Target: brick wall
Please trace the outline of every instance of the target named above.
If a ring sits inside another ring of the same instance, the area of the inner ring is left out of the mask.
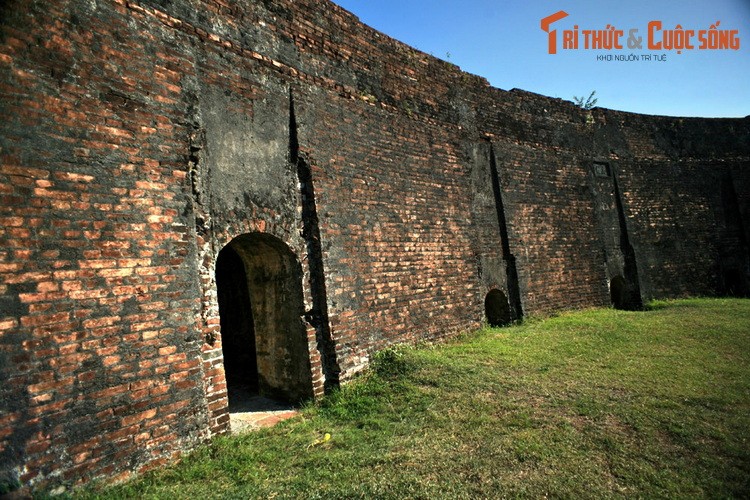
[[[481,301],[478,286],[474,245],[467,229],[471,229],[471,170],[459,156],[458,127],[433,123],[400,111],[385,110],[364,100],[339,101],[333,94],[300,94],[297,107],[300,124],[300,142],[313,168],[328,296],[329,314],[344,379],[362,368],[373,351],[392,343],[439,338],[459,330],[478,326],[482,316]]]
[[[215,274],[219,250],[257,233],[284,251],[290,268],[298,269],[303,295],[299,316],[310,359],[310,393],[319,394],[365,367],[374,351],[396,342],[438,339],[482,324],[485,294],[497,288],[510,300],[514,317],[610,304],[608,282],[631,264],[637,272],[628,274],[643,298],[738,292],[726,278],[732,269],[747,285],[750,202],[750,119],[714,120],[651,117],[597,109],[588,114],[567,102],[516,90],[506,92],[360,24],[354,16],[326,1],[125,0],[33,2],[14,0],[0,7],[0,405],[0,479],[38,488],[77,484],[97,477],[122,478],[166,462],[210,436],[228,430],[227,395]],[[610,177],[596,178],[593,163],[608,165]]]
[[[71,483],[93,476],[114,476],[140,470],[170,458],[208,436],[200,353],[201,341],[194,325],[200,298],[197,288],[195,235],[186,218],[186,134],[179,125],[185,115],[180,80],[190,63],[157,41],[167,30],[114,3],[102,5],[93,13],[87,3],[16,3],[8,5],[2,28],[2,150],[0,154],[0,183],[2,187],[2,301],[4,328],[0,343],[2,382],[0,386],[2,442],[0,464],[23,483],[50,480]]]

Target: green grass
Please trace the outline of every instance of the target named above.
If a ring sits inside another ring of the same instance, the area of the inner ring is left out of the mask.
[[[104,489],[93,487],[78,493],[82,498],[400,498],[553,497],[574,498],[630,497],[749,497],[750,493],[750,300],[697,299],[655,303],[645,312],[598,310],[576,312],[504,329],[486,329],[438,347],[389,349],[379,355],[369,373],[317,404],[304,409],[301,416],[270,429],[235,437],[222,437],[184,458],[180,464],[150,473],[128,483]],[[313,445],[327,433],[332,436],[328,442]]]

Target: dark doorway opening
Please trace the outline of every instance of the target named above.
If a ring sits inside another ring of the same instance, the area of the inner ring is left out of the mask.
[[[740,269],[724,269],[722,274],[724,289],[724,294],[730,297],[746,297],[749,295],[747,290],[745,277],[743,271]]]
[[[511,312],[509,303],[507,297],[501,290],[493,289],[486,295],[485,302],[485,312],[487,321],[490,326],[495,327],[505,326],[511,323]]]
[[[616,309],[630,309],[629,305],[627,284],[625,280],[622,276],[615,276],[610,283],[610,294],[612,306]]]
[[[295,255],[287,245],[277,238],[263,233],[249,233],[235,238],[220,251],[216,263],[216,278],[224,365],[230,409],[246,406],[247,397],[258,396],[296,404],[313,396],[312,374],[306,326],[303,321],[304,307],[302,284],[302,268]]]
[[[219,307],[225,373],[230,405],[237,402],[237,395],[243,392],[258,394],[258,378],[254,326],[246,272],[242,259],[230,246],[226,246],[218,255],[216,266],[217,298]]]

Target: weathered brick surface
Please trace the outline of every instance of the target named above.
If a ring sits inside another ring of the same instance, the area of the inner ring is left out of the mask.
[[[203,384],[199,356],[201,343],[194,326],[200,298],[196,290],[194,237],[185,219],[185,132],[177,129],[184,112],[178,104],[182,91],[169,66],[185,65],[183,56],[171,59],[154,40],[165,34],[114,2],[91,13],[87,4],[51,4],[13,3],[3,24],[2,71],[3,114],[0,177],[3,188],[3,216],[9,219],[2,229],[4,259],[2,316],[10,321],[0,340],[2,414],[10,433],[3,440],[0,462],[25,484],[52,479],[71,483],[123,469],[135,471],[153,460],[179,452],[207,436]],[[175,346],[173,355],[162,351]],[[168,425],[169,433],[157,432]]]
[[[241,234],[263,233],[288,249],[301,273],[312,394],[363,369],[373,352],[395,342],[437,339],[481,324],[486,293],[494,288],[518,297],[516,316],[610,304],[608,283],[619,274],[631,276],[643,298],[736,292],[747,285],[750,202],[750,119],[716,120],[650,117],[597,109],[588,114],[569,103],[520,91],[504,91],[360,24],[355,17],[326,1],[125,0],[32,2],[15,0],[0,6],[0,407],[0,480],[16,479],[32,487],[75,484],[97,477],[120,479],[168,461],[229,425],[215,271],[218,252]],[[638,272],[624,273],[629,258]],[[597,175],[594,163],[608,167]]]
[[[361,100],[338,103],[333,96],[300,95],[298,108],[302,121],[300,141],[309,152],[315,181],[332,329],[337,342],[337,351],[345,376],[360,368],[374,350],[394,342],[436,338],[477,325],[482,315],[472,238],[465,229],[471,227],[471,170],[459,157],[458,127],[417,122],[404,113],[393,113]],[[338,122],[341,126],[320,129],[316,124]]]

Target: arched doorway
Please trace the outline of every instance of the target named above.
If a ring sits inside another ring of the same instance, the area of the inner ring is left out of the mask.
[[[510,324],[511,320],[511,315],[509,303],[507,297],[501,290],[493,289],[486,295],[485,302],[485,313],[488,324],[493,327],[498,327]]]
[[[263,233],[248,233],[235,238],[219,252],[216,265],[216,278],[224,364],[230,406],[249,393],[290,402],[298,402],[313,396],[312,377],[306,329],[302,319],[304,312],[302,285],[302,269],[295,255],[287,245],[277,238]]]

